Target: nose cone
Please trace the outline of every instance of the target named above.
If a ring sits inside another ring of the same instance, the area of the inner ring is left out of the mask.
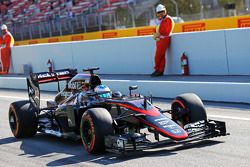
[[[162,114],[158,115],[160,116],[154,117],[150,116],[146,118],[145,124],[146,124],[154,128],[158,131],[160,132],[160,134],[166,137],[168,137],[175,140],[183,140],[187,138],[188,136],[187,132],[181,127],[176,123],[166,116]]]

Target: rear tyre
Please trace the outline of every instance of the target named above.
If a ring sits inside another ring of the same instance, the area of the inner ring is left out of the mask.
[[[202,120],[207,120],[207,116],[205,108],[203,103],[199,97],[196,94],[192,93],[185,93],[187,94],[182,94],[176,97],[172,104],[172,119],[176,122],[181,126],[184,127],[186,124],[196,122]]]
[[[9,123],[11,130],[13,134],[16,138],[22,138],[31,137],[35,135],[37,131],[37,125],[38,127],[37,118],[37,110],[33,105],[32,103],[26,100],[24,101],[19,101],[11,103],[9,109]]]
[[[114,133],[114,129],[112,123],[112,118],[110,114],[106,109],[102,108],[91,108],[93,109],[88,109],[82,116],[80,128],[81,138],[84,146],[87,151],[92,154],[98,154],[104,152],[105,148],[104,137],[108,135],[112,135]]]

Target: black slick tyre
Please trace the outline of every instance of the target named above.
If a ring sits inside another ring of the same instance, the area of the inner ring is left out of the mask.
[[[189,123],[191,123],[203,120],[207,120],[207,116],[205,108],[203,103],[199,97],[196,94],[192,93],[184,93],[186,94],[182,94],[176,97],[172,104],[172,119],[179,124],[179,125],[184,126]]]
[[[32,103],[27,100],[23,100],[25,101],[19,101],[11,103],[9,109],[9,122],[10,128],[13,134],[16,138],[22,138],[31,137],[35,135],[37,131],[37,125],[38,127],[37,118],[37,110],[33,105]]]
[[[92,154],[99,154],[103,152],[104,152],[105,148],[104,137],[108,135],[113,135],[114,131],[112,123],[112,118],[110,114],[106,109],[102,108],[91,108],[93,109],[88,109],[83,115],[81,121],[80,128],[81,138],[84,146],[87,151]]]

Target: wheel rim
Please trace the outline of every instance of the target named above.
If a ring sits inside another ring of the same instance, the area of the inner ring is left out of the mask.
[[[15,114],[12,112],[10,115],[9,120],[10,126],[12,131],[15,132],[17,129],[17,122]]]
[[[178,104],[174,105],[173,110],[174,113],[172,115],[172,119],[176,122],[181,126],[184,127],[187,123],[188,125],[190,118],[189,120],[189,116],[190,115],[186,114],[181,117],[177,116],[179,115],[177,114],[181,112],[185,109],[187,108],[183,108],[180,104],[176,103]]]
[[[89,148],[90,150],[91,146],[93,139],[93,131],[91,127],[91,125],[89,121],[84,121],[83,125],[82,126],[82,137],[85,147],[87,147],[88,150]]]

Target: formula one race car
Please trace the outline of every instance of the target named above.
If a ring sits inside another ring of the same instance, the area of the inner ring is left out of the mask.
[[[122,153],[159,147],[165,145],[176,144],[196,140],[200,140],[227,135],[225,122],[213,120],[208,120],[204,106],[202,102],[198,96],[192,93],[183,94],[176,97],[172,103],[171,109],[167,110],[158,108],[152,104],[152,96],[143,96],[139,94],[133,94],[133,90],[137,89],[137,86],[129,86],[129,95],[124,95],[119,92],[112,92],[107,86],[103,85],[98,75],[93,73],[100,68],[90,68],[83,70],[91,74],[78,73],[73,69],[68,69],[58,70],[52,73],[46,72],[31,74],[27,79],[29,100],[18,101],[10,104],[9,113],[9,122],[13,135],[17,138],[33,137],[39,130],[39,132],[64,138],[68,138],[76,140],[81,139],[86,150],[90,153],[100,153],[105,150],[111,152]],[[40,92],[39,85],[45,83],[58,82],[58,86],[59,92],[53,101],[48,101],[45,108],[40,107]],[[60,91],[59,81],[66,80],[66,87]],[[146,130],[154,135],[154,139],[149,140],[145,131]],[[167,117],[166,113],[170,114],[171,118]],[[160,135],[166,138],[160,140]]]

